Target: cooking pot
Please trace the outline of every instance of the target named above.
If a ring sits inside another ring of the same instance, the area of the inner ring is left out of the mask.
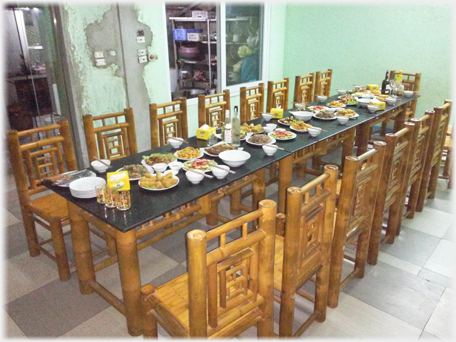
[[[178,50],[179,57],[185,59],[194,59],[198,58],[200,54],[200,50],[199,47],[195,46],[180,46]]]

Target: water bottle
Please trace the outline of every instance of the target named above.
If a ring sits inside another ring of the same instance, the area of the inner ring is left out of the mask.
[[[239,115],[238,106],[235,106],[231,121],[232,135],[232,144],[235,146],[240,146],[240,133],[241,135],[240,128],[240,119]]]

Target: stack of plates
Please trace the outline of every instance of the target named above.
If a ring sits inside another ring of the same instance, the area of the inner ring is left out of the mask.
[[[69,187],[71,193],[74,197],[81,198],[92,198],[96,197],[96,191],[95,189],[97,186],[106,184],[105,179],[98,177],[88,177],[82,178],[71,182]]]

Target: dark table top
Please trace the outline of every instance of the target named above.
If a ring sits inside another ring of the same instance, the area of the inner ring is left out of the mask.
[[[241,146],[252,156],[244,165],[232,169],[237,174],[229,174],[223,180],[204,178],[199,184],[194,185],[188,181],[183,170],[177,175],[180,181],[178,186],[162,191],[151,191],[140,188],[137,181],[131,181],[131,195],[132,207],[126,211],[121,211],[107,208],[103,205],[97,203],[96,199],[81,199],[73,197],[68,188],[53,186],[48,182],[43,182],[47,187],[88,212],[122,232],[126,232],[152,220],[170,211],[199,198],[239,179],[286,157],[293,153],[327,138],[361,124],[415,99],[417,95],[409,98],[404,97],[392,106],[386,105],[385,110],[370,114],[367,109],[356,106],[348,106],[360,115],[355,119],[349,120],[346,125],[340,125],[337,120],[327,121],[312,118],[308,123],[326,130],[314,138],[307,133],[296,133],[297,137],[292,140],[275,142],[278,146],[283,147],[286,151],[279,150],[272,156],[266,156],[260,146],[254,146],[242,141]],[[112,161],[113,171],[130,164],[140,164],[143,156],[153,153],[172,153],[176,151],[169,144],[156,149],[144,151],[135,155]],[[196,139],[196,136],[187,139],[192,147],[206,147],[206,141]],[[260,123],[264,126],[267,122],[260,118],[251,122],[256,124]],[[204,156],[209,159],[214,159],[220,164],[224,164],[220,159]],[[327,99],[326,104],[338,97],[333,96]],[[106,173],[100,174],[96,172],[98,177],[106,178]],[[284,112],[284,117],[290,116],[289,109]],[[308,105],[320,105],[315,102]],[[270,123],[279,123],[273,119]],[[286,128],[278,124],[278,127]]]

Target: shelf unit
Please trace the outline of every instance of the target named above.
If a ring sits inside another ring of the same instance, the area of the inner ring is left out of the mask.
[[[205,92],[208,89],[212,89],[216,88],[214,81],[218,72],[212,69],[217,68],[217,47],[218,41],[210,39],[212,32],[217,34],[216,19],[194,19],[190,17],[170,17],[171,25],[173,30],[181,27],[176,27],[179,23],[186,28],[195,28],[202,29],[202,34],[206,34],[207,39],[198,42],[190,41],[177,41],[173,39],[173,43],[175,68],[179,76],[177,80],[178,84],[178,91],[184,91],[192,89],[200,89]],[[186,44],[200,44],[200,56],[203,56],[202,60],[192,60],[180,58],[178,52],[179,47]],[[207,77],[202,80],[193,78],[198,70],[203,71]],[[180,77],[183,70],[191,73],[191,77],[185,78]],[[188,98],[197,97],[198,94],[190,94],[183,94]],[[196,25],[199,23],[204,25]],[[214,54],[215,58],[212,57]]]

